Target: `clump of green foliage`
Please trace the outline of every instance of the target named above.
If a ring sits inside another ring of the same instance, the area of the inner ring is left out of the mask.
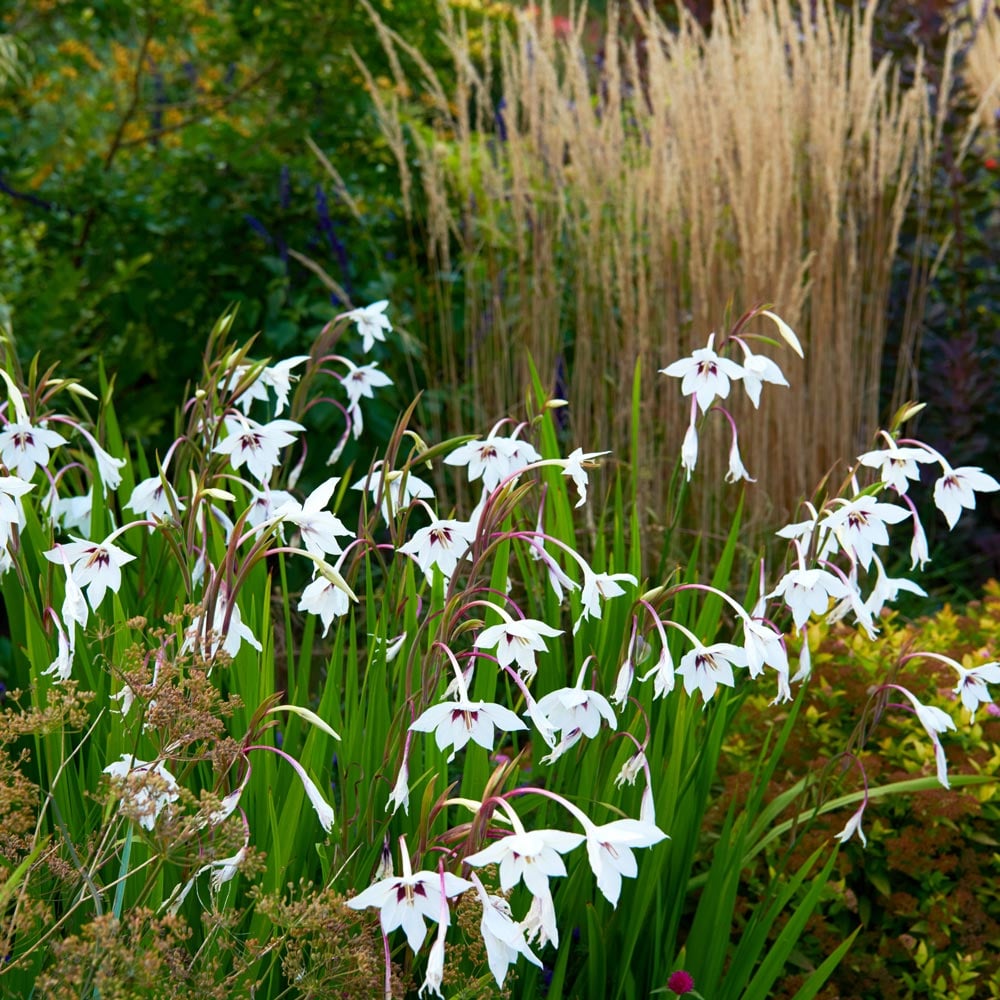
[[[825,1000],[850,996],[859,1000],[926,997],[945,1000],[1000,996],[1000,962],[993,944],[1000,938],[1000,853],[1000,787],[996,781],[947,790],[937,787],[905,796],[892,796],[870,802],[863,820],[868,846],[853,838],[841,848],[827,898],[812,919],[798,951],[804,974],[789,976],[773,997],[793,997],[809,968],[860,926],[854,945],[819,996]],[[802,761],[812,761],[818,774],[826,772],[816,791],[849,792],[858,786],[857,769],[841,769],[837,763],[846,747],[861,760],[872,788],[935,772],[933,750],[913,737],[888,713],[866,733],[843,710],[845,705],[863,703],[897,657],[913,648],[952,650],[956,659],[995,658],[1000,637],[1000,582],[990,581],[981,598],[960,611],[946,605],[931,617],[907,624],[895,616],[885,617],[878,643],[861,642],[846,626],[824,627],[813,657],[814,673],[802,712],[804,725],[795,727],[771,791],[774,797],[793,785]],[[1000,713],[989,706],[968,726],[949,736],[948,754],[952,774],[990,775],[1000,767]],[[754,761],[769,708],[763,698],[746,705],[729,748],[722,810],[740,796],[745,769]],[[919,697],[954,698],[954,671],[923,659],[908,666],[900,678]],[[852,806],[817,816],[793,849],[804,856],[840,830]],[[778,851],[766,850],[746,877],[741,893],[750,900],[778,867]],[[956,701],[954,713],[967,714]]]

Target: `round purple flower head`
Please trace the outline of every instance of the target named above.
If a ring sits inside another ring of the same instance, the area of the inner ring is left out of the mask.
[[[667,989],[678,995],[690,994],[694,989],[694,981],[692,976],[687,971],[679,970],[672,973],[667,980]]]

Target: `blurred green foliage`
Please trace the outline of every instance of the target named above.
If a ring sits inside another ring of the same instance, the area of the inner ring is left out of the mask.
[[[996,780],[976,786],[934,790],[870,801],[862,821],[868,847],[853,837],[839,852],[832,890],[800,944],[798,959],[804,973],[789,977],[774,1000],[793,996],[807,973],[860,925],[861,930],[850,951],[819,997],[885,1000],[929,997],[935,1000],[1000,997],[1000,960],[995,947],[1000,935],[1000,785]],[[861,761],[871,788],[935,772],[934,750],[909,713],[888,711],[862,744],[855,729],[857,713],[844,708],[866,704],[874,687],[890,679],[900,654],[919,650],[946,651],[966,667],[997,659],[1000,636],[1000,584],[992,580],[981,597],[961,613],[947,605],[933,617],[908,625],[893,617],[883,618],[881,638],[874,644],[845,626],[822,626],[818,646],[814,637],[813,674],[800,721],[785,751],[772,792],[776,796],[800,777],[802,761],[812,761],[816,774],[826,772],[825,797],[862,789],[856,766],[839,767],[837,759],[847,747]],[[1000,715],[992,705],[978,713],[974,725],[966,725],[967,713],[955,699],[956,671],[927,659],[912,661],[895,679],[924,701],[951,699],[958,729],[943,738],[950,774],[996,774],[1000,763]],[[719,807],[722,813],[742,791],[767,728],[775,723],[774,708],[761,698],[748,702],[724,758],[728,773]],[[818,817],[794,845],[792,864],[843,829],[853,806]],[[772,879],[785,847],[781,841],[774,843],[745,877],[743,892],[747,906]]]
[[[117,378],[121,414],[130,432],[161,441],[173,429],[164,425],[187,380],[198,373],[206,332],[229,303],[241,303],[238,327],[244,337],[263,331],[262,352],[289,354],[309,342],[340,306],[314,276],[288,255],[293,249],[316,260],[356,304],[381,297],[399,271],[387,252],[404,237],[394,212],[397,197],[380,142],[366,121],[370,109],[354,57],[380,72],[383,54],[362,6],[353,0],[280,0],[274,3],[143,0],[18,0],[0,21],[6,71],[0,98],[0,264],[4,277],[2,292],[23,361],[40,351],[43,366],[55,362],[92,383],[98,357]],[[407,36],[433,51],[436,0],[396,0],[384,3]],[[305,142],[310,135],[336,164],[364,217],[354,218]]]

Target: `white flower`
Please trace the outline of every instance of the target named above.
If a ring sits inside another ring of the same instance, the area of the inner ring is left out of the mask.
[[[229,657],[235,658],[244,640],[260,653],[262,646],[248,626],[243,623],[241,613],[237,604],[233,603],[228,623],[226,624],[227,612],[229,601],[221,591],[206,624],[206,617],[204,612],[196,618],[185,632],[185,640],[182,647],[184,651],[195,647],[208,660],[212,660],[217,654],[220,646]]]
[[[878,616],[885,604],[896,601],[900,591],[907,591],[922,596],[927,596],[926,591],[916,583],[906,578],[889,578],[880,559],[876,555],[872,557],[876,567],[876,584],[864,604],[869,614],[873,618]]]
[[[548,892],[538,895],[534,895],[528,912],[519,925],[528,941],[533,941],[537,939],[540,947],[550,942],[558,949],[559,937],[552,895]]]
[[[498,704],[481,701],[474,703],[466,698],[437,704],[426,710],[410,725],[409,729],[420,732],[434,732],[436,745],[443,750],[448,747],[454,747],[448,761],[471,740],[487,750],[492,750],[494,741],[494,728],[509,732],[528,728],[514,712]]]
[[[653,823],[629,818],[624,818],[599,826],[588,821],[583,824],[586,832],[588,857],[592,870],[596,877],[598,888],[613,907],[617,906],[623,877],[636,878],[638,867],[632,848],[651,846],[667,838],[666,834]]]
[[[816,568],[812,569],[794,569],[785,574],[769,597],[781,597],[792,613],[795,626],[800,629],[806,624],[812,614],[822,615],[826,613],[830,600],[841,600],[849,595],[850,589],[846,582],[827,570]]]
[[[469,552],[476,538],[476,528],[470,522],[453,519],[437,519],[427,526],[417,530],[409,541],[399,547],[398,551],[413,558],[425,575],[429,583],[433,583],[435,566],[440,570],[447,585],[458,566],[459,560]]]
[[[139,516],[149,516],[163,519],[172,517],[171,498],[177,511],[183,511],[185,507],[178,497],[172,486],[168,484],[169,494],[164,490],[163,483],[159,476],[153,476],[142,481],[136,485],[125,508],[131,510]]]
[[[762,673],[765,664],[771,666],[781,674],[787,675],[789,671],[787,654],[781,634],[765,621],[743,618],[744,646],[747,657],[747,665],[750,677],[755,677]]]
[[[617,726],[617,718],[607,699],[596,691],[583,689],[582,685],[587,667],[585,663],[576,687],[566,687],[549,693],[538,700],[538,710],[545,714],[554,728],[562,733],[560,744],[545,760],[551,762],[579,741],[581,735],[591,739],[598,734],[603,719],[613,731]]]
[[[879,502],[872,495],[860,495],[852,500],[844,502],[821,521],[819,527],[833,532],[844,549],[853,553],[858,562],[866,569],[870,567],[875,545],[887,545],[889,541],[886,525],[899,523],[910,516],[910,511],[905,507]]]
[[[726,482],[733,483],[743,480],[750,482],[756,482],[756,480],[750,476],[743,464],[738,447],[738,437],[734,432],[729,458],[729,467],[725,477]]]
[[[90,537],[93,494],[92,488],[85,495],[74,497],[60,498],[53,489],[46,497],[45,505],[54,523],[60,526],[67,532],[75,528],[82,536]]]
[[[867,839],[861,827],[861,822],[866,804],[863,804],[849,819],[846,825],[839,833],[835,835],[835,839],[843,843],[850,839],[856,832],[865,847],[867,843]]]
[[[910,480],[919,481],[920,477],[919,463],[926,463],[935,461],[934,457],[924,449],[913,447],[897,447],[893,441],[888,448],[870,451],[860,455],[858,461],[864,466],[878,470],[879,477],[886,486],[894,489],[899,495],[907,492]]]
[[[938,737],[939,733],[956,729],[954,721],[950,715],[937,707],[923,704],[907,689],[894,685],[892,686],[906,696],[913,706],[918,719],[932,741],[935,751],[938,781],[946,788],[950,787],[947,772],[947,765],[943,747]]]
[[[952,664],[959,673],[959,681],[955,688],[955,693],[960,695],[964,706],[970,712],[973,722],[977,708],[981,704],[990,704],[992,700],[986,684],[991,683],[1000,683],[1000,663],[992,662],[972,668],[965,668],[956,663]]]
[[[348,397],[348,414],[351,419],[351,427],[355,438],[359,437],[363,429],[363,420],[360,407],[360,400],[364,398],[374,399],[373,389],[394,385],[392,380],[384,373],[379,370],[376,362],[358,367],[345,358],[341,360],[350,368],[343,378],[342,383]]]
[[[339,481],[339,477],[331,477],[315,489],[301,505],[292,498],[277,509],[274,515],[298,527],[302,541],[307,551],[322,558],[325,554],[339,554],[343,551],[335,536],[351,536],[350,530],[331,512],[324,509]]]
[[[43,427],[36,427],[26,421],[9,422],[0,433],[0,461],[11,472],[23,480],[30,480],[37,466],[47,467],[51,449],[66,443],[66,439],[56,432]]]
[[[661,644],[660,653],[652,669],[640,678],[644,683],[651,675],[653,678],[653,699],[664,697],[673,690],[675,683],[675,666],[668,645],[664,640]]]
[[[72,673],[72,667],[75,651],[75,638],[72,631],[73,626],[69,626],[69,631],[57,625],[57,655],[49,667],[42,671],[42,676],[53,676],[55,683],[63,683],[69,679]]]
[[[43,554],[49,561],[70,566],[73,579],[79,588],[86,587],[89,603],[95,611],[103,599],[107,590],[117,593],[121,586],[121,567],[136,558],[110,542],[94,543],[71,536],[73,541],[59,545]]]
[[[499,425],[490,432],[485,440],[475,440],[467,442],[449,453],[444,459],[444,463],[453,466],[466,466],[468,479],[471,483],[481,477],[485,493],[490,493],[515,471],[515,460],[519,453],[519,446],[523,447],[525,443],[514,439],[495,436]]]
[[[128,754],[123,754],[120,760],[107,766],[103,771],[122,783],[123,801],[127,804],[139,823],[144,829],[152,831],[159,816],[165,807],[179,798],[179,786],[162,761],[156,762],[141,761]]]
[[[109,489],[115,492],[121,483],[121,470],[127,464],[125,460],[115,458],[97,444],[91,437],[89,442],[93,451],[102,485],[102,489],[105,496]]]
[[[274,469],[281,461],[279,453],[282,448],[294,443],[294,434],[305,430],[304,426],[291,420],[279,419],[262,424],[242,415],[228,415],[223,418],[228,436],[213,448],[213,452],[228,455],[233,469],[238,469],[245,463],[250,473],[262,484],[268,481]]]
[[[536,619],[520,619],[500,623],[483,629],[476,638],[474,645],[481,649],[496,648],[497,661],[502,668],[516,662],[518,671],[525,679],[531,679],[537,671],[535,653],[548,651],[543,637],[555,637],[563,634],[562,630],[556,629]]]
[[[392,332],[392,326],[388,318],[385,314],[388,304],[388,300],[380,300],[365,307],[357,308],[337,317],[339,319],[347,319],[355,322],[358,332],[362,337],[362,348],[365,353],[369,352],[374,345],[375,341],[385,342],[385,332]]]
[[[350,598],[347,592],[333,581],[317,572],[311,583],[303,590],[298,607],[298,611],[311,613],[320,617],[324,627],[323,636],[326,636],[334,620],[347,614],[350,608]]]
[[[14,526],[22,529],[25,523],[21,497],[34,488],[34,484],[28,482],[16,476],[0,476],[0,548],[4,547],[11,536],[10,529]]]
[[[714,695],[719,685],[735,687],[732,665],[744,667],[748,665],[748,658],[745,650],[730,643],[716,643],[710,646],[699,645],[683,656],[676,670],[677,675],[683,678],[685,690],[690,697],[696,689],[700,691],[706,705]]]
[[[408,470],[399,471],[395,470],[386,471],[378,462],[377,467],[372,469],[367,476],[353,484],[351,489],[368,490],[374,499],[381,497],[381,513],[386,522],[390,522],[400,510],[408,506],[414,498],[433,499],[433,492],[432,488]]]
[[[951,529],[959,520],[963,508],[972,510],[976,507],[975,492],[992,492],[1000,489],[1000,482],[977,467],[964,467],[957,469],[947,469],[944,475],[936,481],[934,489],[934,503],[944,515]]]
[[[576,448],[563,462],[563,474],[573,479],[579,493],[579,500],[575,506],[579,508],[585,504],[587,499],[588,477],[583,463],[611,453],[607,451],[588,453],[583,453],[581,448]]]
[[[742,378],[744,387],[755,408],[759,408],[760,397],[763,382],[788,387],[789,384],[778,365],[768,357],[752,353],[748,347],[741,341],[744,355],[742,366]]]
[[[498,986],[502,989],[509,966],[515,963],[518,955],[523,955],[536,966],[542,967],[542,963],[526,943],[524,928],[513,920],[510,907],[506,899],[488,894],[478,877],[473,873],[473,880],[483,908],[483,914],[480,927],[483,940],[487,953],[488,964]]]
[[[408,815],[409,795],[409,789],[408,785],[409,775],[405,759],[401,766],[386,806],[387,810],[391,809],[391,813],[395,814],[401,806]]]
[[[467,864],[476,867],[494,864],[499,866],[500,887],[506,892],[522,880],[532,895],[539,896],[550,893],[548,879],[566,876],[566,868],[561,856],[579,845],[584,839],[583,835],[552,829],[512,832],[464,859]]]
[[[694,394],[698,405],[704,414],[716,397],[727,398],[730,390],[730,380],[737,380],[743,377],[744,369],[738,364],[730,359],[721,357],[713,350],[714,334],[711,334],[706,347],[694,350],[691,356],[674,362],[660,372],[669,376],[682,378],[681,388],[683,395],[688,396]]]
[[[428,870],[378,881],[347,902],[348,907],[359,910],[369,907],[379,908],[381,925],[385,935],[402,926],[413,953],[418,952],[426,935],[425,918],[437,921],[441,911],[442,897],[451,898],[473,888],[473,883],[447,872],[442,875]],[[442,877],[445,890],[442,894]]]
[[[259,379],[260,383],[273,389],[276,399],[275,416],[279,416],[287,404],[292,381],[297,380],[298,376],[292,376],[292,370],[310,359],[308,355],[301,355],[285,359],[271,366],[264,368]]]
[[[627,759],[614,780],[615,787],[622,787],[626,784],[633,786],[639,774],[643,772],[647,763],[647,758],[642,750],[638,750]]]
[[[698,454],[698,439],[696,427],[693,420],[689,425],[682,444],[681,453],[681,463],[686,472],[686,480],[690,481],[692,473],[696,465]]]
[[[424,981],[418,992],[418,998],[423,996],[425,992],[432,992],[444,1000],[444,996],[440,988],[443,982],[446,934],[448,925],[448,907],[445,901],[443,911],[440,915],[438,930],[428,955]]]
[[[262,491],[258,491],[250,487],[248,489],[251,501],[247,518],[247,523],[254,527],[258,527],[265,522],[276,517],[279,510],[286,505],[297,504],[296,499],[289,492],[282,490],[270,490],[265,485]]]
[[[582,613],[574,627],[574,635],[584,620],[591,618],[601,619],[601,599],[609,599],[626,594],[618,581],[626,582],[636,586],[638,582],[633,574],[625,573],[608,574],[595,572],[586,567],[584,573],[584,581],[581,591]]]
[[[914,532],[910,548],[911,570],[919,566],[922,571],[930,560],[928,544],[925,532],[920,521],[915,512],[913,512]]]
[[[217,859],[200,869],[199,874],[207,870],[212,870],[211,880],[213,889],[218,891],[222,885],[234,878],[246,856],[246,848],[242,847],[235,855],[227,858]]]

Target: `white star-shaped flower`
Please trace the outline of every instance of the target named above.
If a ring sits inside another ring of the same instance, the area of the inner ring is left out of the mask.
[[[179,786],[162,761],[154,762],[141,761],[128,754],[123,754],[120,760],[108,765],[103,771],[122,784],[123,798],[135,815],[139,823],[144,829],[152,831],[160,814],[166,806],[179,798]]]
[[[392,380],[383,372],[379,370],[377,361],[358,367],[345,358],[341,359],[348,367],[347,373],[343,376],[342,383],[348,398],[347,410],[350,417],[353,436],[358,439],[363,429],[363,420],[360,407],[360,399],[365,398],[374,399],[374,389],[393,385]]]
[[[478,877],[473,874],[473,879],[483,907],[483,913],[480,928],[487,955],[488,964],[498,986],[502,989],[509,966],[516,962],[518,955],[522,955],[539,968],[543,964],[526,943],[524,928],[513,920],[509,903],[503,897],[488,894]]]
[[[690,697],[696,689],[700,691],[706,705],[715,694],[719,685],[734,687],[733,665],[745,667],[749,664],[746,650],[731,643],[716,643],[709,646],[699,645],[683,656],[675,672],[683,679],[685,690]]]
[[[887,545],[889,541],[887,524],[895,524],[910,517],[910,511],[906,508],[891,504],[878,502],[875,497],[863,494],[849,501],[845,501],[820,522],[819,528],[828,530],[835,535],[842,548],[853,554],[862,567],[868,569],[871,564],[875,545]]]
[[[582,612],[573,629],[575,634],[582,622],[590,617],[601,619],[601,600],[614,598],[625,594],[625,589],[620,585],[619,581],[636,586],[638,582],[634,575],[627,573],[597,573],[586,567],[584,571],[584,582],[581,590]]]
[[[992,662],[972,668],[966,668],[956,663],[952,664],[959,673],[959,681],[954,690],[961,698],[963,704],[970,713],[973,721],[979,704],[990,704],[992,700],[987,683],[1000,683],[1000,663]]]
[[[822,615],[827,612],[831,600],[838,601],[848,597],[850,589],[845,581],[828,571],[820,568],[811,569],[792,569],[782,577],[775,589],[769,596],[782,598],[791,611],[796,628],[801,629],[813,614]]]
[[[339,477],[331,477],[319,486],[300,504],[292,498],[277,509],[275,515],[296,526],[299,530],[302,541],[307,551],[319,557],[329,554],[337,555],[343,552],[336,536],[348,536],[352,533],[333,513],[325,509],[336,487],[340,481]]]
[[[473,702],[466,697],[453,701],[448,701],[432,706],[420,715],[409,727],[412,731],[425,732],[434,732],[436,745],[441,749],[453,748],[448,760],[452,760],[458,750],[462,749],[470,740],[488,750],[492,750],[494,742],[494,728],[507,732],[527,729],[526,724],[511,710],[498,704],[481,701]]]
[[[755,408],[759,408],[760,397],[762,388],[764,382],[788,388],[789,384],[778,365],[771,359],[766,356],[753,353],[746,345],[742,343],[744,355],[742,366],[742,379],[744,388]]]
[[[108,590],[117,593],[121,586],[121,567],[136,558],[108,541],[96,543],[70,536],[73,541],[59,545],[43,554],[49,561],[70,566],[73,579],[78,587],[87,589],[87,596],[92,609],[96,610]]]
[[[588,484],[588,477],[584,462],[593,464],[593,459],[608,455],[609,451],[590,453],[583,453],[581,448],[576,448],[566,459],[562,460],[563,468],[563,475],[571,478],[576,486],[579,494],[579,500],[575,506],[578,508],[586,504]]]
[[[976,507],[975,492],[992,492],[1000,490],[1000,483],[992,476],[983,472],[980,467],[962,467],[958,469],[949,469],[936,481],[934,489],[934,503],[944,515],[951,530],[961,516],[963,508],[972,510]]]
[[[183,511],[185,507],[178,497],[172,486],[168,485],[169,495],[159,476],[153,476],[142,481],[136,485],[125,508],[133,511],[136,515],[164,519],[172,517],[171,498],[177,511]]]
[[[632,848],[649,847],[667,838],[666,834],[653,823],[626,817],[600,826],[589,821],[584,824],[589,862],[596,877],[598,889],[615,908],[620,895],[623,876],[634,879],[639,871]]]
[[[321,574],[317,574],[309,585],[303,590],[298,607],[299,612],[307,612],[319,616],[324,626],[323,636],[326,636],[335,618],[344,617],[350,610],[350,597],[344,589]]]
[[[0,432],[0,461],[12,473],[26,481],[31,479],[37,466],[47,467],[50,456],[50,450],[66,443],[66,439],[56,432],[43,427],[37,427],[25,421],[15,421],[7,424]]]
[[[457,568],[460,559],[470,551],[476,536],[476,527],[469,522],[455,519],[439,519],[416,531],[411,539],[399,547],[398,551],[413,558],[424,573],[429,583],[433,583],[435,566],[440,570],[447,585]]]
[[[744,374],[744,368],[730,359],[719,356],[713,349],[714,333],[709,338],[707,346],[693,351],[691,356],[674,362],[660,372],[672,377],[682,378],[681,388],[683,395],[688,396],[693,394],[703,414],[716,398],[727,398],[730,391],[730,381],[742,378]]]
[[[543,637],[555,637],[563,634],[562,630],[556,629],[536,619],[519,619],[500,623],[483,629],[476,638],[474,645],[481,649],[495,648],[498,662],[501,667],[506,667],[513,663],[517,663],[517,669],[523,678],[531,679],[537,671],[535,653],[548,651]]]
[[[381,499],[381,511],[384,519],[389,522],[415,498],[433,499],[433,489],[409,470],[390,470],[386,472],[380,463],[366,476],[352,485],[351,489],[368,490],[374,499]]]
[[[475,439],[459,446],[444,458],[444,463],[456,467],[466,466],[469,483],[481,478],[485,492],[490,493],[503,481],[514,473],[517,456],[524,453],[518,448],[526,443],[511,438],[496,436],[496,426],[484,440]]]
[[[538,896],[549,893],[548,879],[567,875],[566,868],[561,856],[579,845],[584,839],[583,835],[552,829],[514,832],[494,841],[481,850],[463,859],[467,864],[477,867],[494,864],[499,866],[500,887],[506,892],[522,881],[532,894]]]
[[[281,461],[280,450],[295,442],[294,434],[305,430],[302,424],[281,418],[262,425],[246,416],[228,415],[223,419],[228,436],[213,448],[213,452],[228,455],[234,471],[245,464],[252,475],[262,484],[268,481],[274,469]]]
[[[419,951],[426,935],[425,918],[434,921],[438,920],[442,910],[443,898],[451,898],[473,888],[473,883],[447,872],[442,875],[429,871],[419,871],[415,873],[384,879],[375,883],[347,902],[348,907],[359,910],[370,907],[379,908],[382,930],[387,934],[399,927],[403,927],[409,946],[415,954]]]
[[[919,463],[935,462],[935,458],[924,449],[915,447],[899,447],[893,442],[888,448],[869,451],[859,456],[858,462],[867,467],[878,470],[878,475],[885,485],[892,488],[899,494],[907,493],[910,481],[919,481],[920,477]]]
[[[385,332],[392,332],[392,325],[385,313],[388,305],[388,300],[380,300],[369,305],[352,310],[337,317],[339,319],[347,319],[355,322],[358,333],[362,336],[362,348],[365,353],[369,353],[376,341],[385,342]]]

